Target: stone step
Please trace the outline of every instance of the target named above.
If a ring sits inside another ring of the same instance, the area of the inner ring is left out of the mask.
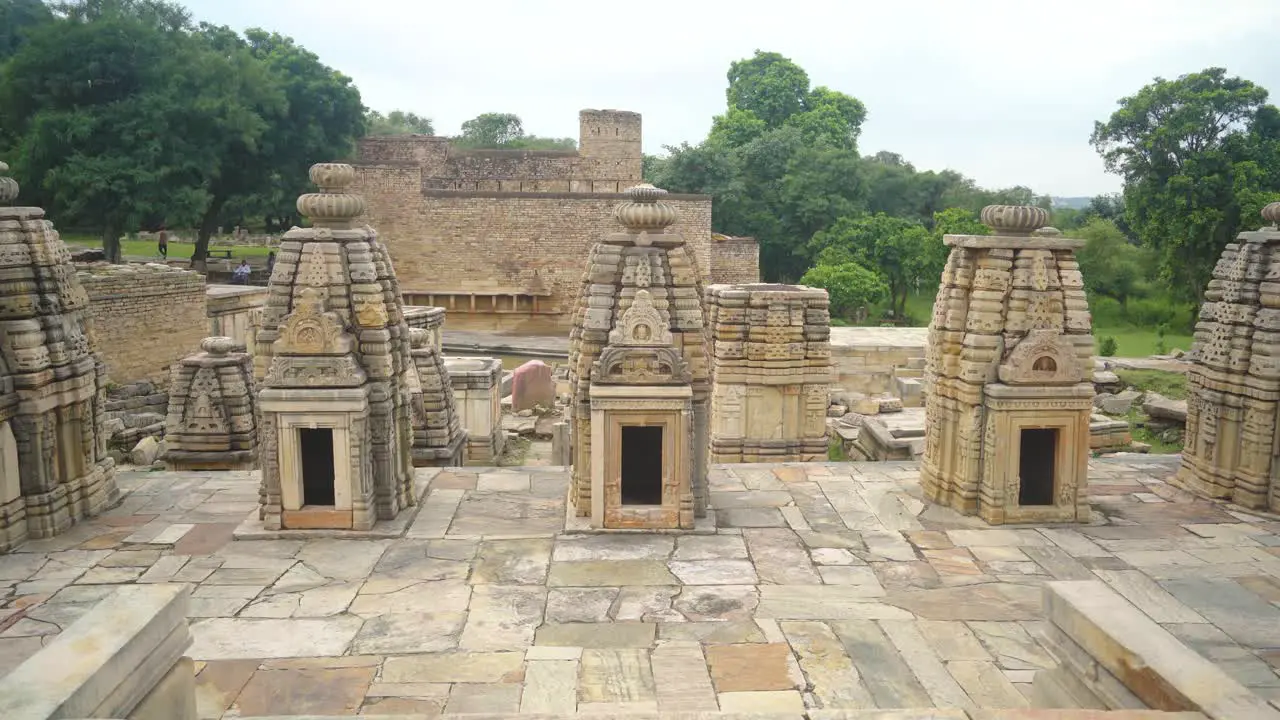
[[[924,372],[923,368],[897,367],[894,371],[895,377],[904,378],[922,378]]]
[[[909,358],[905,367],[910,369],[923,371],[926,364],[926,358],[922,357],[912,357],[914,358]]]
[[[1168,712],[1148,710],[1124,710],[1104,711],[1084,709],[986,709],[967,712],[959,709],[924,708],[920,709],[815,710],[803,712],[773,712],[751,713],[711,711],[630,711],[569,714],[526,714],[510,713],[474,714],[468,713],[448,715],[449,720],[563,720],[570,717],[579,720],[607,720],[611,718],[627,718],[631,720],[1207,720],[1203,714],[1196,712]],[[339,716],[297,715],[290,716],[248,717],[239,720],[426,720],[426,715],[375,715]]]

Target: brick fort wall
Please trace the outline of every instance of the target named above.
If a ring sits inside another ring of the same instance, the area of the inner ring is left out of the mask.
[[[567,332],[590,246],[601,236],[619,230],[611,211],[625,197],[618,193],[642,181],[641,120],[638,113],[610,110],[585,110],[580,113],[579,151],[464,150],[452,147],[446,138],[417,135],[369,137],[359,143],[354,191],[365,198],[368,208],[364,219],[377,230],[390,250],[406,302],[446,307],[450,328],[542,334]],[[753,239],[737,238],[712,243],[710,196],[674,195],[669,197],[681,215],[675,228],[684,236],[704,282],[753,282],[758,276],[758,253]]]
[[[209,323],[206,314],[205,277],[195,272],[155,264],[139,265],[82,265],[78,276],[89,297],[93,331],[107,367],[108,379],[115,384],[126,384],[146,379],[160,386],[168,386],[170,365],[199,349],[200,342],[207,334]]]

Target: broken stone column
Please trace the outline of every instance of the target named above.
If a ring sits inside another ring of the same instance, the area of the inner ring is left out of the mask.
[[[1227,244],[1216,266],[1201,307],[1190,357],[1185,442],[1176,482],[1193,491],[1214,498],[1227,499],[1246,507],[1280,511],[1280,483],[1274,479],[1280,467],[1276,442],[1277,414],[1280,403],[1280,226],[1280,203],[1271,203],[1261,212],[1268,225],[1257,231],[1240,233],[1235,243]]]
[[[1044,227],[1048,212],[1037,207],[988,206],[981,212],[981,220],[995,232],[988,236],[948,235],[943,240],[951,248],[930,323],[926,373],[926,443],[921,467],[923,488],[928,499],[995,524],[1020,522],[1085,521],[1090,517],[1086,497],[1090,418],[1094,391],[1091,381],[1093,342],[1089,312],[1075,252],[1084,242],[1063,238],[1057,230]]]
[[[445,357],[444,362],[453,391],[461,425],[466,433],[465,464],[469,466],[494,466],[503,451],[505,436],[501,426],[501,401],[500,392],[503,371],[500,359],[487,357]]]
[[[712,384],[710,437],[712,463],[805,462],[827,459],[826,411],[829,404],[832,375],[829,304],[826,290],[793,285],[750,284],[746,285],[711,285],[707,290],[707,321],[711,328]]]
[[[349,164],[316,164],[309,175],[321,191],[299,197],[298,211],[311,220],[312,228],[292,228],[282,238],[254,355],[255,375],[262,377],[258,396],[262,427],[262,519],[265,530],[324,528],[369,530],[377,520],[394,519],[402,509],[416,504],[412,471],[411,376],[417,372],[410,354],[409,329],[404,319],[402,298],[388,252],[372,227],[354,223],[366,208],[362,197],[345,192],[356,174]]]
[[[78,279],[68,251],[41,208],[4,206],[17,198],[18,183],[6,176],[9,166],[0,162],[0,471],[0,552],[10,549],[28,538],[44,538],[63,532],[78,520],[95,515],[116,501],[119,494],[114,479],[114,463],[108,456],[102,425],[106,393],[106,368],[96,348],[88,312],[88,297]]]
[[[628,199],[613,211],[621,231],[606,235],[591,248],[570,336],[570,369],[573,457],[571,496],[577,516],[591,518],[591,526],[603,528],[693,528],[695,517],[706,513],[709,373],[700,284],[681,235],[668,229],[678,217],[674,207],[663,200],[667,192],[643,183],[624,192]]]
[[[409,376],[412,396],[413,436],[412,452],[414,467],[450,467],[463,465],[466,433],[461,426],[449,374],[434,338],[437,333],[427,329],[413,328],[410,332],[413,359],[417,372]],[[434,329],[443,324],[444,312],[442,308],[431,308],[439,311],[431,320]]]
[[[169,392],[169,402],[165,425],[165,442],[167,449],[162,459],[172,468],[178,470],[226,470],[249,469],[256,467],[258,456],[258,435],[257,408],[252,376],[252,357],[246,352],[237,352],[234,339],[228,337],[208,337],[201,342],[201,352],[183,359],[173,369]]]

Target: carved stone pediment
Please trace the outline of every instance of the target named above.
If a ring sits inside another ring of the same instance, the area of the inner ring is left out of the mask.
[[[337,314],[325,311],[323,293],[315,287],[304,288],[295,304],[293,312],[286,316],[280,330],[280,336],[272,346],[274,355],[292,355],[296,356],[327,355],[336,356],[350,353],[353,346],[353,338],[346,330],[345,324]]]
[[[632,304],[620,317],[616,327],[609,333],[609,346],[670,346],[674,342],[669,325],[653,304],[651,293],[647,290],[637,291]]]
[[[679,385],[691,382],[691,373],[687,364],[672,347],[619,347],[611,346],[606,348],[592,366],[591,379],[592,383],[609,384],[659,385]]]
[[[1087,380],[1075,354],[1075,348],[1062,333],[1052,330],[1033,330],[1008,352],[998,370],[1000,382],[1010,385],[1064,385],[1078,383]]]
[[[273,357],[264,382],[266,387],[283,388],[354,387],[363,385],[367,377],[352,355],[335,357],[299,357],[279,356]]]

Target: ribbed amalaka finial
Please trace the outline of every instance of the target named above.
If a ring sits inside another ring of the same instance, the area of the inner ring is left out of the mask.
[[[297,199],[297,208],[300,213],[310,219],[315,226],[333,228],[350,228],[355,218],[365,212],[366,204],[361,196],[346,192],[347,187],[355,180],[355,170],[351,165],[338,163],[318,163],[310,168],[310,179],[319,188],[320,192],[304,194]]]
[[[1280,202],[1274,202],[1267,205],[1261,210],[1261,214],[1271,227],[1275,227],[1280,225]]]
[[[1049,217],[1048,212],[1042,208],[1031,206],[1001,205],[989,205],[982,209],[980,215],[981,222],[990,228],[998,235],[1029,235],[1047,224]]]
[[[17,197],[19,193],[19,184],[12,178],[8,177],[9,166],[0,160],[0,203],[9,203],[14,201]]]
[[[678,213],[672,204],[664,201],[667,191],[645,183],[627,189],[623,193],[629,200],[620,204],[614,209],[614,216],[617,221],[629,230],[650,232],[662,230],[674,223],[678,218]]]

